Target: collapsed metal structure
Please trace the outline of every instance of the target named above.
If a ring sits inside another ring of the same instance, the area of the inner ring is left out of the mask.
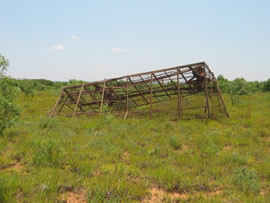
[[[129,116],[134,114],[141,115],[149,114],[150,118],[161,113],[165,113],[179,119],[188,119],[197,118],[204,119],[215,118],[221,114],[225,115],[229,117],[222,95],[215,77],[205,62],[200,62],[181,66],[141,73],[115,78],[73,86],[63,88],[63,89],[56,103],[50,111],[49,116],[61,115],[72,116],[85,114],[88,115],[94,115],[109,112],[112,114],[121,116],[125,119]]]

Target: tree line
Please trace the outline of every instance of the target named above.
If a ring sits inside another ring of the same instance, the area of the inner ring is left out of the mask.
[[[220,74],[217,78],[220,89],[221,89],[222,93],[225,93],[229,94],[231,101],[232,105],[239,103],[241,94],[242,95],[246,95],[250,93],[254,93],[258,91],[270,92],[270,79],[269,79],[266,81],[260,81],[262,82],[256,81],[247,81],[243,78],[237,78],[233,80],[229,80],[225,78],[221,75]]]

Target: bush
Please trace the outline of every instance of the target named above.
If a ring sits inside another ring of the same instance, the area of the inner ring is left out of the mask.
[[[248,93],[248,86],[246,80],[242,78],[235,78],[237,79],[233,80],[229,86],[229,92],[232,105],[238,104],[240,100],[240,96]]]
[[[34,95],[34,82],[30,80],[22,80],[22,83],[21,81],[19,88],[20,86],[21,91],[27,96],[29,96],[33,97]]]
[[[5,129],[10,127],[11,126],[18,120],[20,113],[19,108],[14,104],[14,100],[16,97],[18,92],[18,88],[15,87],[14,82],[14,81],[4,75],[4,72],[7,70],[8,62],[4,57],[0,55],[0,134],[2,134]]]

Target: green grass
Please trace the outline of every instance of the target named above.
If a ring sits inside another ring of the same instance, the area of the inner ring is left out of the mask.
[[[22,115],[19,123],[6,131],[0,138],[0,202],[55,202],[63,200],[64,195],[66,199],[69,194],[73,193],[89,202],[139,202],[151,198],[151,188],[158,188],[166,194],[161,200],[165,202],[180,201],[203,202],[207,201],[218,202],[270,202],[270,94],[258,93],[241,97],[241,103],[235,106],[230,105],[229,98],[225,95],[225,99],[231,118],[222,118],[218,121],[210,120],[208,122],[199,120],[181,121],[175,121],[166,115],[161,115],[150,121],[148,116],[136,118],[132,117],[125,120],[111,116],[85,117],[59,117],[50,119],[45,116],[56,100],[57,94],[50,91],[39,92],[33,97],[19,96],[18,103],[22,110]],[[180,195],[173,198],[172,193]]]

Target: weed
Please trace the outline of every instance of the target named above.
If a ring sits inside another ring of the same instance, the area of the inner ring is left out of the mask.
[[[179,140],[179,138],[178,140],[175,136],[171,136],[170,139],[170,145],[174,148],[172,149],[177,150],[181,148],[181,144]]]
[[[232,160],[233,162],[238,164],[243,165],[247,163],[247,158],[245,156],[241,155],[237,152],[233,152],[232,155]]]
[[[39,125],[40,129],[49,129],[53,128],[57,126],[56,120],[53,118],[46,117],[42,117],[40,120],[40,124]]]
[[[250,193],[250,192],[254,193],[258,193],[260,190],[260,181],[255,170],[254,169],[250,169],[246,167],[242,167],[234,171],[233,178],[233,183],[242,191],[246,193]]]
[[[35,142],[33,148],[32,146],[33,154],[33,158],[32,162],[34,166],[39,166],[41,167],[48,166],[52,167],[57,166],[61,163],[62,150],[63,149],[59,148],[58,142],[54,139],[49,139],[45,140],[39,140]]]
[[[16,201],[15,196],[16,196],[17,184],[17,180],[16,176],[12,176],[3,174],[0,174],[0,202],[14,202]]]

